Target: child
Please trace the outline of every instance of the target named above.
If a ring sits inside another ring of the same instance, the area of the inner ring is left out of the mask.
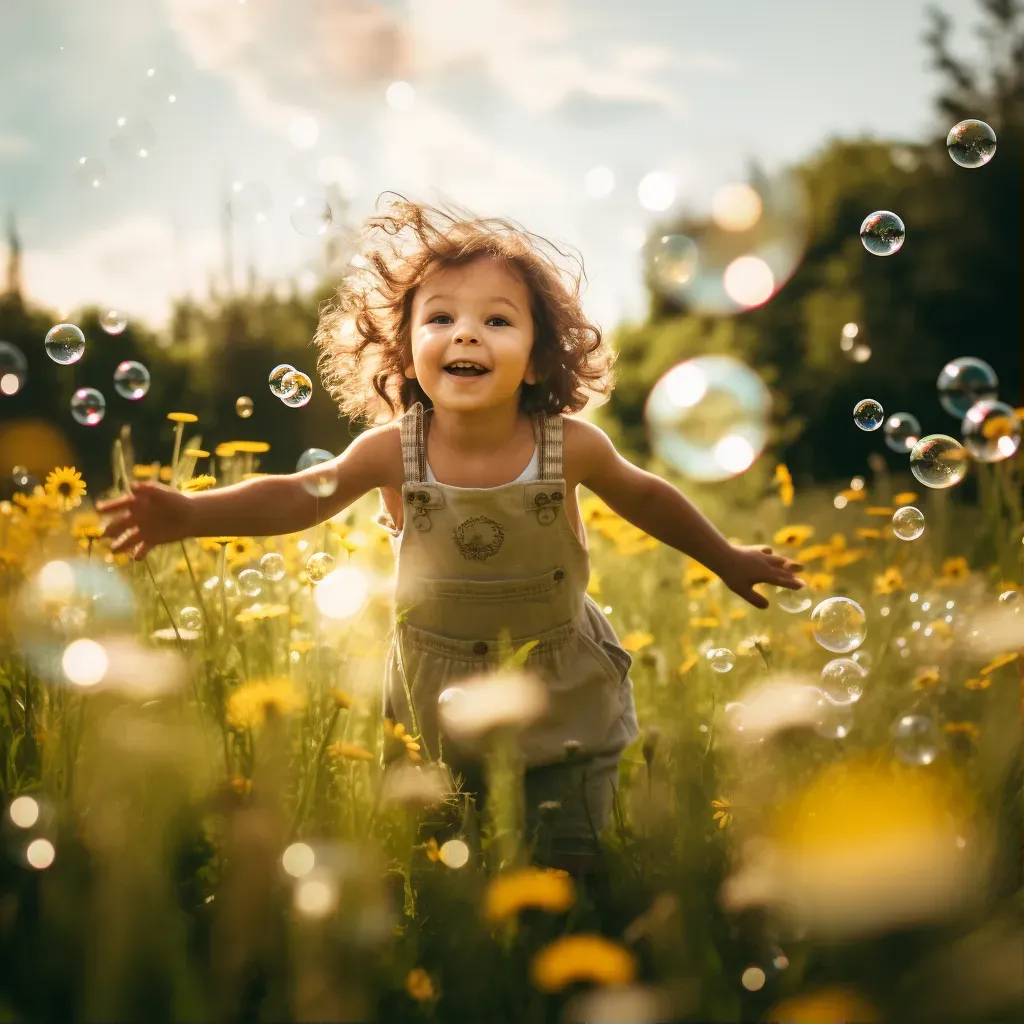
[[[699,560],[756,608],[768,607],[752,585],[762,582],[799,590],[798,566],[762,547],[732,546],[676,488],[622,459],[602,430],[571,415],[611,389],[613,356],[579,306],[579,278],[569,285],[541,242],[505,221],[471,219],[400,200],[368,223],[365,268],[342,287],[337,302],[325,311],[316,335],[323,380],[347,418],[375,422],[332,462],[299,473],[261,478],[190,496],[156,484],[134,484],[132,493],[101,506],[120,513],[105,529],[115,551],[130,548],[138,559],[154,545],[187,536],[288,534],[334,516],[372,488],[379,488],[396,555],[395,608],[405,611],[396,625],[385,681],[384,714],[419,732],[426,752],[438,756],[438,696],[451,683],[495,667],[503,629],[516,647],[534,639],[525,668],[546,681],[550,713],[522,735],[528,828],[545,825],[541,844],[563,862],[593,854],[596,836],[610,821],[620,756],[639,734],[629,673],[632,660],[586,589],[590,574],[587,543],[575,496],[580,483],[601,497],[614,511],[649,534]],[[338,486],[327,500],[312,497],[302,482],[331,472]]]

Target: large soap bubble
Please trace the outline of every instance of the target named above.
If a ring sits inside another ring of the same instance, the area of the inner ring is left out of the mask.
[[[954,359],[945,365],[939,375],[936,385],[940,402],[945,411],[958,419],[965,417],[970,408],[980,401],[998,397],[998,378],[993,368],[981,359],[966,356]]]
[[[923,437],[912,449],[910,459],[910,468],[915,478],[926,486],[937,489],[944,489],[958,484],[967,472],[967,453],[961,443],[946,435],[936,434]]]
[[[863,399],[854,406],[853,417],[855,425],[863,431],[873,431],[882,426],[884,416],[883,407],[875,399]]]
[[[45,337],[44,346],[46,353],[53,361],[63,365],[68,365],[78,361],[85,352],[85,338],[83,333],[75,324],[63,323],[52,327]]]
[[[1012,457],[1020,447],[1022,428],[1021,421],[1011,406],[997,400],[982,400],[969,409],[962,423],[962,435],[964,443],[971,455],[979,461],[996,462]]]
[[[280,399],[284,404],[293,408],[303,407],[309,402],[312,396],[312,381],[303,371],[293,370],[285,375],[281,381],[281,387],[289,392]]]
[[[901,454],[908,454],[917,443],[921,435],[921,426],[916,417],[907,412],[896,412],[887,417],[883,426],[883,434],[886,445],[891,449]]]
[[[833,653],[844,654],[853,651],[862,644],[866,636],[866,616],[862,607],[850,598],[842,597],[831,597],[818,604],[811,614],[814,639],[825,649]]]
[[[303,488],[314,497],[323,498],[331,496],[337,488],[337,474],[325,471],[309,475],[303,479]],[[318,448],[309,448],[302,453],[297,461],[296,472],[302,473],[312,468],[332,461],[335,457],[331,452]]]
[[[946,139],[947,150],[952,160],[959,166],[971,169],[983,166],[989,162],[995,154],[997,143],[996,133],[986,122],[975,119],[965,119],[951,128]]]
[[[771,400],[769,391],[758,375],[737,360],[727,356],[701,356],[676,365],[657,381],[649,394],[645,409],[645,418],[652,446],[659,456],[690,479],[705,481],[723,480],[744,472],[760,454],[766,442]]]
[[[295,368],[289,364],[279,364],[272,369],[268,377],[268,381],[271,392],[278,398],[283,399],[290,397],[295,394],[299,382],[293,378],[288,379],[289,375],[296,372]]]

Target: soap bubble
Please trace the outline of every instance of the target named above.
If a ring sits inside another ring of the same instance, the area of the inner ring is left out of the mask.
[[[86,387],[77,389],[72,396],[70,405],[72,416],[78,423],[88,426],[94,426],[100,423],[105,415],[106,403],[104,396],[96,389]]]
[[[193,630],[200,630],[203,625],[203,619],[202,614],[199,608],[192,606],[186,606],[181,609],[179,616],[179,626],[186,629]]]
[[[128,360],[120,362],[114,372],[114,381],[115,389],[119,395],[130,400],[139,400],[148,393],[151,381],[150,373],[144,365],[136,361]]]
[[[959,442],[947,435],[936,434],[923,437],[912,449],[910,459],[910,468],[915,478],[926,486],[937,489],[943,489],[953,486],[962,480],[967,470],[967,453]]]
[[[905,227],[901,219],[895,214],[889,211],[876,211],[865,218],[860,229],[860,236],[865,249],[873,255],[884,256],[893,255],[901,249],[905,239]]]
[[[82,156],[78,160],[74,173],[75,180],[81,187],[94,189],[100,187],[105,179],[106,173],[106,168],[103,162],[95,158]]]
[[[260,225],[266,222],[273,208],[273,198],[269,188],[265,183],[254,181],[233,183],[231,205],[233,213],[243,222],[247,221]]]
[[[85,348],[85,337],[81,330],[73,324],[63,323],[57,325],[50,329],[45,338],[44,345],[47,355],[55,362],[62,365],[67,365],[77,362],[83,355]]]
[[[145,158],[149,156],[156,142],[156,135],[151,123],[145,119],[119,117],[116,122],[114,134],[110,137],[110,146],[115,155],[123,159]]]
[[[952,160],[959,166],[966,168],[975,168],[983,166],[991,160],[996,151],[997,140],[995,132],[987,123],[976,119],[964,119],[951,128],[946,139],[947,150]]]
[[[969,409],[962,423],[962,435],[965,446],[975,459],[986,462],[997,462],[1013,456],[1020,446],[1022,425],[1020,420],[1012,407],[1002,402],[994,400],[981,400]]]
[[[887,446],[894,451],[901,454],[908,454],[921,437],[921,427],[919,422],[912,414],[905,412],[898,412],[890,415],[886,418],[883,429],[884,439]]]
[[[821,689],[828,701],[837,705],[845,705],[854,703],[859,700],[863,692],[863,681],[867,676],[868,672],[861,664],[851,658],[836,658],[828,662],[823,668],[821,674]]]
[[[337,474],[324,471],[310,476],[303,480],[303,488],[314,497],[325,498],[333,494],[337,488]],[[332,461],[335,457],[331,452],[317,448],[310,448],[303,452],[297,463],[296,472],[300,473],[313,467]]]
[[[923,513],[914,506],[904,506],[896,510],[892,518],[892,528],[896,537],[905,541],[913,541],[923,534],[925,527],[925,519]]]
[[[314,582],[321,582],[334,567],[335,560],[329,553],[323,552],[316,552],[306,562],[305,570],[310,580]]]
[[[736,659],[735,655],[729,648],[717,648],[707,651],[706,658],[709,665],[713,671],[720,674],[729,672],[734,667]]]
[[[944,747],[942,735],[935,723],[927,715],[907,714],[897,717],[890,729],[895,756],[904,763],[917,766],[929,765],[935,761]]]
[[[650,271],[655,287],[659,290],[670,294],[690,281],[698,267],[699,254],[696,244],[686,235],[666,235],[661,237],[651,246]]]
[[[823,648],[834,653],[850,653],[862,644],[866,635],[866,617],[862,607],[857,602],[845,597],[831,597],[818,604],[813,611],[811,617],[814,638]]]
[[[879,429],[883,423],[884,413],[881,404],[872,399],[863,399],[856,404],[853,413],[854,424],[863,431],[873,431]]]
[[[745,471],[762,451],[766,440],[771,401],[770,393],[758,375],[737,360],[727,356],[702,356],[677,364],[656,382],[647,399],[645,413],[647,427],[655,452],[680,472],[694,480],[715,481],[727,479]]]
[[[312,397],[312,383],[309,377],[301,371],[293,370],[285,375],[281,382],[281,387],[287,390],[287,394],[281,397],[282,402],[289,407],[296,408],[306,406]]]
[[[845,739],[852,730],[854,722],[854,711],[851,703],[839,704],[826,699],[819,701],[818,715],[813,727],[818,735],[828,739]]]
[[[27,380],[27,360],[22,351],[11,343],[0,341],[0,396],[10,396],[15,394],[23,388]]]
[[[267,552],[262,557],[260,563],[260,570],[265,578],[275,582],[280,580],[285,576],[286,570],[286,563],[284,558],[280,553],[274,552]]]
[[[261,593],[263,580],[263,575],[259,570],[250,568],[239,573],[237,579],[239,591],[244,595],[250,597],[256,597]]]
[[[790,614],[797,614],[807,610],[813,602],[809,590],[806,586],[798,591],[785,587],[776,587],[776,604],[783,611]]]
[[[961,420],[975,404],[983,400],[996,399],[998,391],[998,378],[993,368],[981,359],[967,356],[954,359],[945,365],[939,375],[936,385],[940,403],[946,412]]]
[[[873,660],[870,654],[865,649],[860,649],[851,654],[851,659],[861,667],[865,672],[865,674],[869,674],[873,666]]]
[[[286,383],[285,379],[289,374],[296,372],[294,367],[289,364],[279,364],[270,372],[268,380],[271,392],[278,398],[283,399],[294,394],[298,386],[298,381],[293,379]]]
[[[295,200],[290,215],[290,221],[294,229],[301,235],[305,237],[316,237],[324,235],[332,224],[332,210],[326,201],[306,196],[301,196]]]
[[[235,410],[239,418],[246,419],[252,416],[254,407],[252,398],[248,396],[241,396],[236,399]]]
[[[116,309],[111,309],[104,313],[100,318],[100,325],[104,332],[112,336],[120,335],[126,329],[127,323],[127,318],[122,312]]]

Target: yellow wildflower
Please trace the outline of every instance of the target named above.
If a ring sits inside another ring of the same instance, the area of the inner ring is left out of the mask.
[[[214,476],[207,474],[201,474],[185,482],[181,486],[181,490],[186,493],[195,493],[205,491],[211,489],[216,486],[217,481]]]
[[[226,542],[226,559],[229,566],[234,566],[251,560],[259,554],[260,549],[258,544],[249,537],[237,537]]]
[[[718,618],[709,616],[701,617],[690,618],[689,623],[692,628],[706,628],[711,629],[716,628],[721,624]]]
[[[336,759],[343,759],[373,761],[374,756],[370,751],[360,745],[346,742],[338,742],[327,745],[326,753],[330,756]]]
[[[61,468],[52,470],[48,475],[45,482],[45,493],[56,502],[58,508],[63,511],[68,511],[80,505],[82,497],[86,494],[86,486],[79,471],[72,466],[66,466]]]
[[[880,506],[871,506],[864,510],[866,515],[891,518],[896,510],[892,508]]]
[[[859,489],[847,488],[838,493],[849,502],[861,502],[866,501],[867,493],[865,489]]]
[[[157,470],[153,465],[134,464],[132,468],[132,475],[134,479],[148,480],[156,476]]]
[[[240,795],[248,795],[252,790],[252,780],[241,776],[234,776],[231,780],[230,784],[232,789]]]
[[[170,483],[172,479],[173,473],[171,467],[167,466],[160,467],[158,476],[160,481],[166,483]]]
[[[874,1006],[854,991],[839,987],[829,987],[810,993],[787,998],[776,1004],[763,1019],[791,1024],[840,1024],[840,1022],[855,1021],[865,1024],[876,1024],[880,1019]]]
[[[725,828],[732,819],[731,802],[725,798],[711,800],[711,806],[716,809],[711,818],[718,821],[719,830]]]
[[[826,567],[830,570],[844,567],[854,563],[860,560],[866,556],[867,552],[866,548],[852,548],[847,550],[835,553],[828,558],[826,562]]]
[[[775,481],[778,483],[792,483],[792,478],[790,472],[785,464],[780,463],[775,466]]]
[[[241,624],[278,618],[290,614],[290,607],[285,604],[266,604],[258,603],[238,611],[235,617],[236,622]]]
[[[396,723],[392,720],[384,718],[384,730],[386,740],[398,741],[402,748],[402,752],[407,754],[411,760],[417,761],[421,760],[420,750],[421,746],[406,731],[405,726],[401,723]]]
[[[688,563],[684,571],[683,578],[683,585],[689,590],[703,587],[716,579],[715,574],[710,571],[707,567],[698,562],[691,560]]]
[[[834,581],[834,576],[827,572],[814,572],[805,574],[801,577],[809,589],[813,592],[823,592],[831,589]]]
[[[825,544],[816,544],[800,550],[795,554],[794,559],[800,563],[805,565],[812,561],[829,556],[832,552],[832,546]]]
[[[438,998],[431,976],[422,968],[412,968],[407,976],[406,981],[406,989],[411,998],[418,1002],[424,1002],[433,1001]]]
[[[773,539],[775,544],[795,547],[806,543],[814,533],[814,527],[806,525],[790,525],[782,528],[774,534]]]
[[[198,417],[193,414],[185,412],[172,412],[167,414],[166,418],[170,421],[178,423],[194,423],[198,421]]]
[[[941,575],[938,582],[945,585],[962,583],[968,579],[970,571],[966,558],[962,557],[945,558],[941,566]]]
[[[440,862],[440,850],[436,838],[430,837],[423,845],[424,850],[429,860],[436,862]]]
[[[856,536],[860,539],[867,540],[877,540],[883,537],[882,531],[876,528],[857,528],[855,531]]]
[[[985,689],[991,686],[991,679],[987,678],[972,677],[966,680],[964,684],[965,688],[972,690],[978,690]]]
[[[579,505],[580,515],[585,525],[597,525],[601,522],[618,518],[617,514],[601,499],[595,495],[585,498]]]
[[[86,512],[78,515],[74,518],[70,531],[72,536],[81,540],[96,539],[102,536],[104,529],[96,512]]]
[[[622,647],[627,651],[631,652],[637,652],[648,646],[653,642],[654,638],[652,634],[641,631],[633,631],[624,636],[621,642]]]
[[[738,621],[746,617],[748,613],[746,608],[739,607],[730,610],[728,617],[730,621]]]
[[[938,666],[926,666],[919,669],[915,674],[911,682],[912,689],[917,690],[924,690],[936,686],[940,680],[940,672]]]
[[[950,734],[959,734],[966,735],[972,742],[977,742],[980,736],[980,729],[975,723],[964,721],[946,723],[943,727],[943,731]]]
[[[1006,665],[1010,664],[1018,658],[1017,652],[1008,652],[998,656],[986,666],[980,670],[980,676],[986,676]]]
[[[338,707],[342,709],[350,709],[354,703],[352,695],[340,689],[336,688],[332,690],[331,695]]]
[[[894,495],[893,500],[894,504],[898,506],[908,505],[917,500],[918,496],[917,492],[911,492],[901,492]]]
[[[904,580],[901,572],[896,566],[890,566],[883,574],[874,576],[874,593],[877,595],[888,595],[904,588]]]
[[[204,450],[195,448],[186,448],[181,454],[186,457],[200,458],[209,457],[210,453]]]
[[[241,685],[229,696],[226,708],[226,720],[230,728],[238,730],[259,728],[269,712],[285,715],[304,708],[306,701],[305,696],[295,688],[290,679],[283,677],[277,677],[248,682]]]
[[[685,675],[696,665],[699,660],[699,655],[690,648],[685,652],[684,661],[678,666],[678,675]]]
[[[234,456],[236,452],[235,446],[231,443],[225,442],[216,446],[213,453],[220,458],[226,458]]]
[[[834,554],[842,552],[846,550],[847,546],[845,535],[841,533],[834,533],[831,537],[829,541],[831,553]]]
[[[542,909],[552,913],[563,913],[573,904],[575,897],[575,887],[573,881],[566,872],[549,869],[525,868],[500,874],[489,883],[484,897],[484,916],[490,923],[498,923],[517,915],[521,910],[529,907]]]
[[[262,441],[246,441],[238,440],[230,442],[236,452],[256,454],[263,454],[270,450],[269,443]]]
[[[553,992],[560,991],[572,983],[588,981],[601,985],[627,985],[637,976],[637,964],[634,955],[627,949],[598,934],[578,934],[557,939],[536,953],[531,962],[531,977],[534,985],[542,991]]]
[[[780,498],[784,507],[791,507],[794,494],[794,490],[792,482],[792,478],[787,466],[780,463],[775,467],[775,481],[779,486],[779,490]]]
[[[594,597],[600,596],[601,592],[601,578],[600,573],[596,570],[592,569],[589,578],[586,593]]]

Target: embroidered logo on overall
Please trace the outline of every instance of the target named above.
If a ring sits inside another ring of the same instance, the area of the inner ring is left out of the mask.
[[[485,560],[498,552],[503,542],[504,534],[502,526],[497,522],[485,516],[477,516],[463,522],[453,532],[455,543],[464,557],[473,560]]]

